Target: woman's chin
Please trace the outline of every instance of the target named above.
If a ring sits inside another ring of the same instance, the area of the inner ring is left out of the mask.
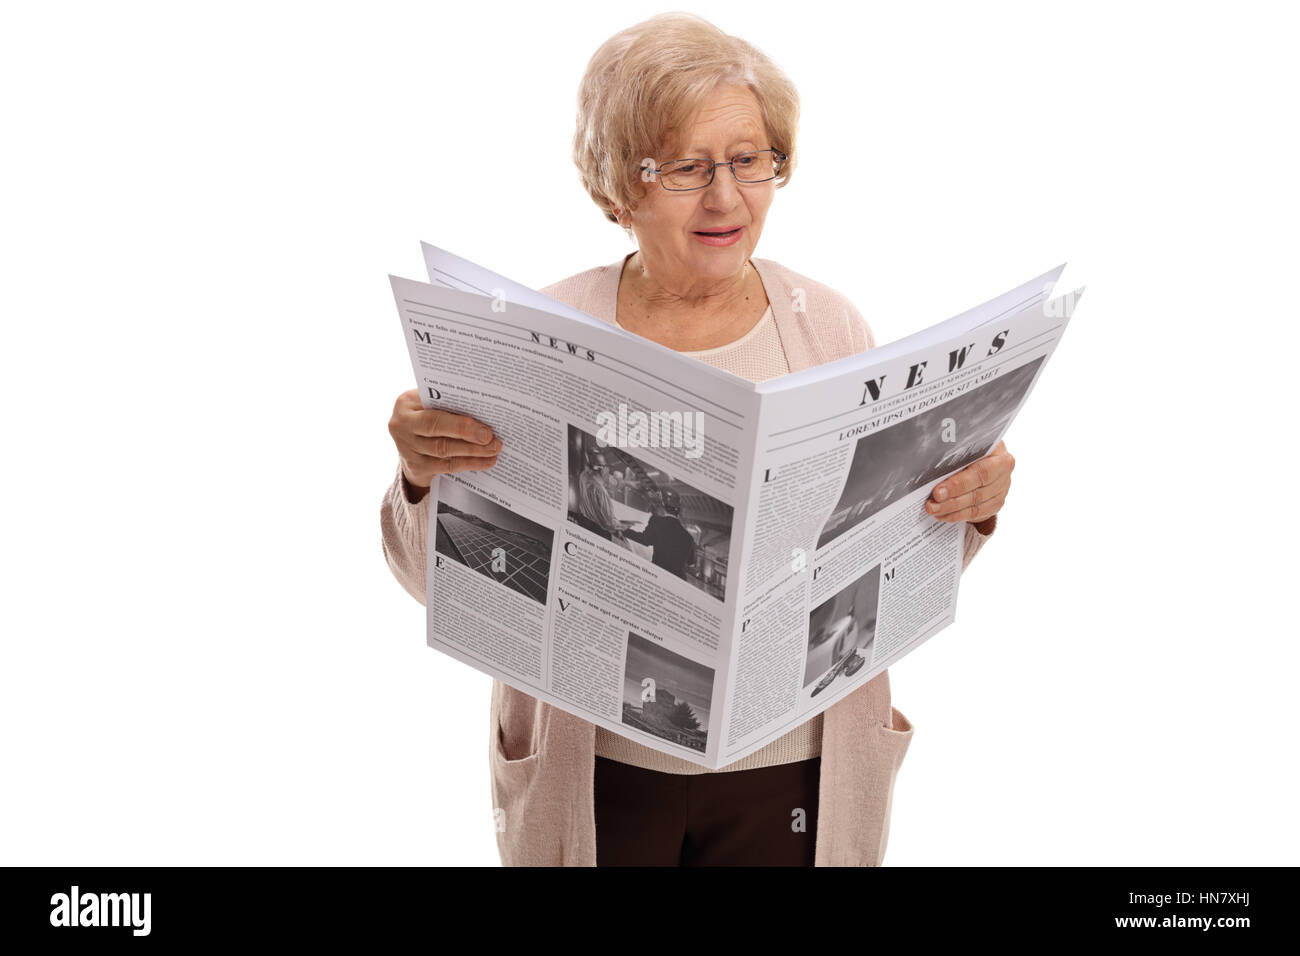
[[[723,279],[733,276],[741,269],[749,258],[748,250],[739,245],[721,248],[701,246],[695,251],[691,258],[694,269],[699,275],[710,278]]]

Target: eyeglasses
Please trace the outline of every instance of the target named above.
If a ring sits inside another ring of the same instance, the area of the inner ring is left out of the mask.
[[[645,172],[657,175],[664,188],[671,191],[688,191],[707,187],[712,184],[717,166],[729,166],[737,182],[747,184],[769,181],[778,175],[787,156],[773,148],[741,153],[728,162],[716,163],[706,158],[687,158],[666,163],[657,168],[645,167]]]

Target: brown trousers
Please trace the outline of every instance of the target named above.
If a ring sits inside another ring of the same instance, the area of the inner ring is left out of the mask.
[[[597,866],[812,866],[814,861],[821,758],[748,770],[690,774],[672,774],[645,769],[596,756],[594,784]]]

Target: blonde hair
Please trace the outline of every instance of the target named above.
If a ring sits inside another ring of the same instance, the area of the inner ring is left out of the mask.
[[[746,85],[757,99],[770,140],[769,145],[787,156],[776,182],[777,189],[788,184],[795,167],[799,100],[794,84],[772,60],[744,40],[729,35],[697,15],[679,12],[660,14],[617,33],[602,44],[590,60],[579,87],[573,154],[585,189],[610,222],[619,222],[613,209],[634,210],[647,184],[640,179],[642,160],[655,157],[675,131],[682,131],[706,98],[719,85]]]

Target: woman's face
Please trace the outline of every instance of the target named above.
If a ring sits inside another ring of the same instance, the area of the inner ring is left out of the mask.
[[[666,191],[658,181],[646,182],[646,196],[631,214],[631,226],[637,238],[644,268],[660,282],[670,287],[689,287],[696,283],[730,278],[739,274],[757,246],[767,212],[775,193],[775,180],[754,184],[739,184],[728,168],[719,168],[710,186],[692,191]],[[726,86],[713,90],[694,122],[671,146],[672,155],[653,157],[657,166],[679,158],[706,158],[725,163],[738,153],[771,147],[756,97],[746,86]],[[726,244],[704,242],[697,232],[721,230],[740,226],[739,234]]]

